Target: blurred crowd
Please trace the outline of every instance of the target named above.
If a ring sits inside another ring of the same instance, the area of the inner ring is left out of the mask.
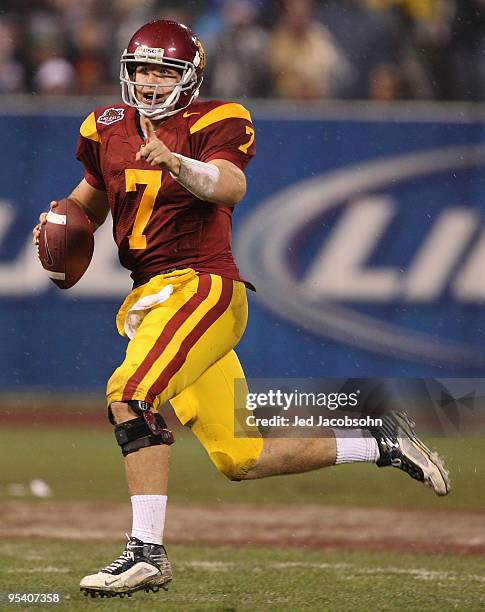
[[[119,57],[134,31],[142,24],[156,18],[170,18],[188,24],[204,42],[207,56],[207,68],[203,93],[207,97],[230,98],[276,97],[290,99],[367,99],[386,100],[405,99],[481,101],[485,99],[485,0],[177,0],[2,0],[0,7],[0,93],[82,94],[95,95],[118,92]]]

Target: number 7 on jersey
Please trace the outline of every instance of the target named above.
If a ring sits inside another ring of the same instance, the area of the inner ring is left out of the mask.
[[[130,249],[145,249],[147,246],[147,239],[144,232],[153,212],[155,202],[161,186],[162,174],[162,170],[125,169],[125,174],[126,192],[137,191],[139,185],[146,185],[146,186],[137,211],[131,235],[129,237],[129,245]]]

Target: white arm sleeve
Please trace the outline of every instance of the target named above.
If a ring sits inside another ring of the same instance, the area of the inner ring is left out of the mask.
[[[171,177],[198,198],[202,200],[206,200],[211,197],[214,192],[219,179],[220,172],[218,167],[214,165],[189,158],[177,153],[171,153],[180,160],[180,170],[177,176],[170,172]]]

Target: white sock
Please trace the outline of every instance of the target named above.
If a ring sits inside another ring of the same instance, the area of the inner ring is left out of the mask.
[[[135,495],[131,497],[133,517],[131,536],[137,538],[145,543],[162,544],[167,501],[167,496],[163,495]]]
[[[337,449],[336,458],[336,464],[359,462],[376,462],[380,455],[376,439],[370,435],[364,435],[363,430],[345,430],[333,429],[336,439],[336,445]]]

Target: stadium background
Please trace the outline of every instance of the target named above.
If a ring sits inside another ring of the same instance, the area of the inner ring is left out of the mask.
[[[297,2],[153,2],[45,2],[3,2],[0,12],[3,53],[0,65],[0,291],[0,448],[3,468],[0,475],[0,546],[5,556],[0,589],[24,584],[26,557],[40,551],[28,538],[41,536],[49,563],[69,547],[59,537],[91,540],[57,583],[55,571],[35,574],[37,588],[55,587],[75,598],[75,582],[96,546],[100,564],[106,561],[97,540],[119,540],[127,521],[121,462],[104,415],[103,386],[125,347],[113,328],[116,309],[130,285],[128,274],[118,266],[108,227],[98,232],[93,266],[73,290],[61,293],[43,274],[30,241],[31,228],[51,198],[64,196],[80,178],[81,168],[73,155],[79,123],[98,104],[117,102],[116,61],[128,33],[153,16],[184,19],[207,41],[209,72],[204,95],[239,100],[249,108],[256,124],[258,153],[248,170],[249,193],[234,215],[234,246],[244,274],[256,284],[248,329],[238,351],[249,377],[482,377],[484,212],[483,83],[479,58],[485,41],[485,10],[479,0]],[[395,474],[375,473],[362,465],[245,485],[227,484],[211,467],[194,441],[181,432],[175,451],[168,533],[182,577],[167,603],[178,608],[197,599],[193,584],[214,584],[213,599],[199,600],[210,609],[223,605],[321,609],[323,592],[331,609],[349,609],[352,601],[385,610],[385,593],[392,591],[405,609],[415,609],[412,596],[417,583],[424,593],[419,609],[479,608],[484,574],[470,554],[484,554],[484,471],[480,457],[483,431],[477,430],[474,438],[435,439],[454,471],[455,493],[442,501]],[[272,581],[288,562],[301,581],[313,580],[309,600],[297,600],[291,579],[269,596],[264,582],[248,600],[241,584],[217,569],[219,559],[250,584],[254,579],[247,566],[266,567]],[[295,62],[277,63],[281,50],[298,56],[291,32],[308,42],[307,54]],[[381,567],[382,583],[370,589],[359,567]],[[345,584],[335,573],[340,563],[354,579],[355,591],[342,601]],[[242,549],[238,558],[217,548],[209,554],[202,543],[235,545]],[[258,546],[280,545],[270,564]],[[186,511],[197,517],[197,529],[176,518]],[[425,580],[440,585],[442,603]],[[300,546],[315,549],[310,556],[298,556]],[[267,524],[268,513],[276,517],[280,530]],[[340,550],[365,549],[374,553],[344,553]],[[96,520],[102,525],[90,533],[89,522]],[[460,567],[472,577],[462,583]],[[203,565],[207,554],[215,565]],[[458,587],[451,595],[446,582]]]

